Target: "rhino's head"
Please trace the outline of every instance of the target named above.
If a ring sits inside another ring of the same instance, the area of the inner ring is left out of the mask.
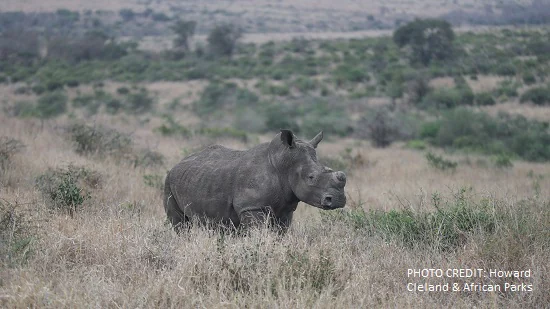
[[[298,140],[290,130],[281,130],[281,132],[270,144],[270,159],[271,163],[277,170],[283,181],[287,181],[293,193],[299,200],[316,207],[323,209],[335,209],[344,207],[346,203],[346,199],[344,191],[344,187],[346,183],[346,176],[344,172],[340,171],[335,172],[331,169],[320,164],[317,159],[316,148],[323,137],[322,131],[309,142]]]

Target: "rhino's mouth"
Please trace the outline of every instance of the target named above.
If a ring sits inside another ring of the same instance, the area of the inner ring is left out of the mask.
[[[345,195],[341,193],[335,194],[331,193],[327,193],[322,196],[319,204],[315,206],[324,210],[331,210],[335,209],[342,208],[344,207],[346,203],[346,199]]]

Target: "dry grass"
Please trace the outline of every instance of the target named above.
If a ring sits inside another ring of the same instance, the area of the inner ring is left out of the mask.
[[[482,107],[481,109],[487,112],[492,115],[496,115],[500,112],[503,112],[511,114],[516,114],[521,115],[529,119],[534,119],[540,121],[550,121],[550,109],[544,106],[540,106],[530,103],[519,103],[518,100],[508,102],[495,104],[496,105]]]
[[[157,149],[168,158],[166,166],[155,169],[135,168],[108,158],[103,160],[78,155],[56,127],[63,126],[63,121],[41,123],[37,121],[11,119],[1,115],[0,135],[17,138],[27,145],[24,152],[12,161],[13,165],[1,174],[1,199],[20,206],[21,213],[30,218],[28,230],[35,234],[28,260],[14,265],[5,264],[0,271],[0,305],[6,308],[40,307],[51,308],[74,307],[160,307],[164,308],[211,307],[306,307],[329,308],[370,307],[494,307],[539,307],[548,302],[548,248],[535,245],[525,250],[509,235],[501,235],[503,245],[512,245],[515,251],[488,248],[488,235],[476,234],[462,247],[449,252],[425,249],[408,249],[397,243],[358,231],[344,221],[326,221],[317,209],[301,204],[298,209],[295,222],[288,234],[281,236],[264,229],[255,230],[248,236],[236,236],[196,227],[179,237],[165,225],[160,192],[144,184],[143,175],[153,173],[162,174],[181,158],[181,148],[196,147],[198,142],[161,138],[146,134],[148,127],[133,134],[136,143],[156,143]],[[321,143],[320,155],[337,155],[347,146],[363,156],[366,164],[354,170],[347,182],[351,208],[380,209],[430,209],[431,194],[437,192],[448,198],[460,187],[472,187],[471,200],[486,198],[511,212],[524,200],[539,195],[534,207],[542,212],[550,194],[550,165],[516,162],[512,169],[506,170],[464,164],[465,157],[457,156],[453,158],[461,163],[454,174],[431,169],[420,152],[404,149],[399,145],[386,149],[375,149],[353,140],[343,139]],[[525,279],[536,287],[532,293],[415,293],[406,291],[407,269],[412,267],[459,268],[463,267],[484,268],[491,266],[504,269],[531,268],[535,278]],[[34,178],[50,167],[65,166],[70,163],[87,167],[102,175],[103,184],[73,217],[48,209],[43,198],[34,187]],[[118,122],[114,127],[127,131],[137,124]],[[242,149],[249,146],[236,142],[225,142],[229,146]],[[114,120],[104,116],[96,122],[113,125]],[[537,190],[530,170],[541,177]],[[472,163],[479,158],[469,157]]]

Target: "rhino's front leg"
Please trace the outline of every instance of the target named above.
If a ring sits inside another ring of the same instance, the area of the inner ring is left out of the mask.
[[[277,217],[272,218],[272,221],[274,226],[280,234],[283,234],[287,231],[291,224],[293,216],[293,211],[281,214],[281,216],[277,218]]]
[[[267,226],[270,222],[273,215],[271,209],[272,208],[260,208],[262,209],[247,210],[240,213],[239,217],[241,225],[245,228],[256,227],[262,227]]]

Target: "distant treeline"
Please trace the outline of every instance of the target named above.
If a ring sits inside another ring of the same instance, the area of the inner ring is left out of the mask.
[[[461,24],[484,25],[538,25],[550,23],[550,2],[546,0],[535,0],[531,3],[526,5],[515,3],[501,3],[494,7],[486,5],[484,11],[474,11],[456,10],[440,17],[456,25]]]

